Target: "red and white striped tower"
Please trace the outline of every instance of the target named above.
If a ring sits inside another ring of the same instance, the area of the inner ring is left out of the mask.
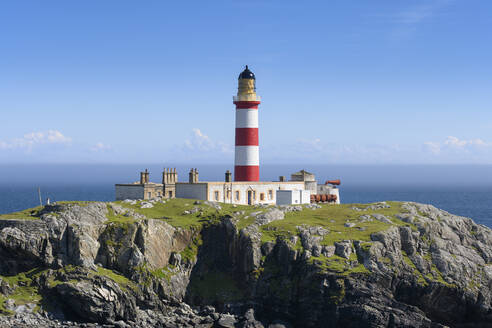
[[[256,95],[255,80],[255,75],[246,66],[245,70],[239,75],[238,82],[238,93],[233,98],[236,109],[235,151],[234,181],[259,181],[259,149],[258,126],[258,106],[260,103],[260,98]]]

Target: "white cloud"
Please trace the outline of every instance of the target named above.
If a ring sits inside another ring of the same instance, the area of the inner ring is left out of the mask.
[[[347,144],[320,138],[302,139],[290,144],[270,146],[263,146],[260,152],[261,160],[268,163],[279,162],[337,163],[376,164],[425,164],[429,163],[468,164],[485,164],[492,163],[492,144],[482,139],[460,139],[452,135],[439,141],[428,141],[422,144]]]
[[[192,128],[192,135],[189,139],[185,140],[184,145],[186,149],[197,151],[206,152],[210,152],[231,153],[232,151],[232,146],[223,142],[219,141],[215,141],[211,139],[208,135],[204,134],[201,130],[197,128]]]
[[[0,149],[25,149],[29,151],[37,145],[44,144],[63,144],[67,145],[71,143],[72,139],[63,135],[60,131],[56,130],[50,130],[46,131],[41,131],[31,132],[26,134],[22,137],[13,139],[10,141],[0,141]]]
[[[90,148],[91,151],[96,152],[104,152],[110,150],[111,150],[111,146],[103,143],[101,142],[99,142],[94,145],[94,146]]]
[[[485,143],[483,140],[479,139],[465,140],[461,140],[453,136],[448,136],[446,140],[444,141],[444,145],[451,147],[459,148],[463,148],[473,146],[489,146],[489,144]]]
[[[433,142],[424,142],[423,148],[424,150],[433,154],[439,154],[441,150],[441,147],[439,143]]]
[[[295,142],[286,144],[265,145],[261,147],[260,152],[261,161],[268,163],[282,162],[311,163],[382,163],[386,162],[390,163],[403,162],[404,153],[408,152],[408,147],[392,144],[387,145],[381,144],[350,144],[338,143],[333,140],[315,137],[308,139],[300,139]]]
[[[429,152],[435,155],[452,152],[455,153],[467,153],[490,149],[492,149],[492,144],[486,142],[481,139],[462,140],[456,137],[452,136],[448,136],[444,141],[440,142],[433,142],[429,141],[424,143],[424,149]]]
[[[449,136],[441,142],[432,141],[428,141],[423,144],[424,151],[432,154],[435,159],[440,159],[449,162],[463,162],[486,163],[490,163],[492,160],[492,143],[479,139],[471,139],[467,140],[458,138],[453,136]]]
[[[208,135],[206,132],[198,128],[193,128],[188,138],[185,139],[181,144],[175,145],[170,145],[165,156],[164,161],[168,160],[166,157],[170,158],[176,162],[210,163],[230,163],[234,153],[234,145],[230,143],[226,143],[220,140],[216,140]]]

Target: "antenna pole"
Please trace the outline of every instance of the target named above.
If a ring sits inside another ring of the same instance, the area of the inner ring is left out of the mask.
[[[41,194],[40,187],[38,187],[38,193],[40,204],[40,206],[44,206],[42,204],[42,199]]]

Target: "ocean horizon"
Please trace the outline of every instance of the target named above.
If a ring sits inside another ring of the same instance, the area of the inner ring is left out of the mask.
[[[477,223],[492,227],[492,165],[294,165],[265,165],[261,167],[260,175],[262,180],[277,180],[280,175],[289,177],[291,173],[303,169],[314,173],[319,184],[329,179],[341,179],[340,196],[342,203],[368,203],[382,201],[412,201],[430,204],[454,214],[471,218]],[[38,187],[44,203],[48,197],[51,201],[74,200],[99,201],[114,201],[114,184],[137,181],[141,170],[150,169],[150,181],[159,182],[163,167],[177,167],[179,181],[186,181],[190,165],[182,164],[169,165],[145,164],[114,165],[110,164],[21,164],[19,165],[0,165],[0,213],[8,213],[39,205]],[[223,180],[225,171],[232,168],[224,165],[205,164],[197,166],[202,181]]]

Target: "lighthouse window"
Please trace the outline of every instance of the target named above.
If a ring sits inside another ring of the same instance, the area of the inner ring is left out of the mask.
[[[215,191],[214,193],[215,199],[215,201],[219,201],[219,191]]]

